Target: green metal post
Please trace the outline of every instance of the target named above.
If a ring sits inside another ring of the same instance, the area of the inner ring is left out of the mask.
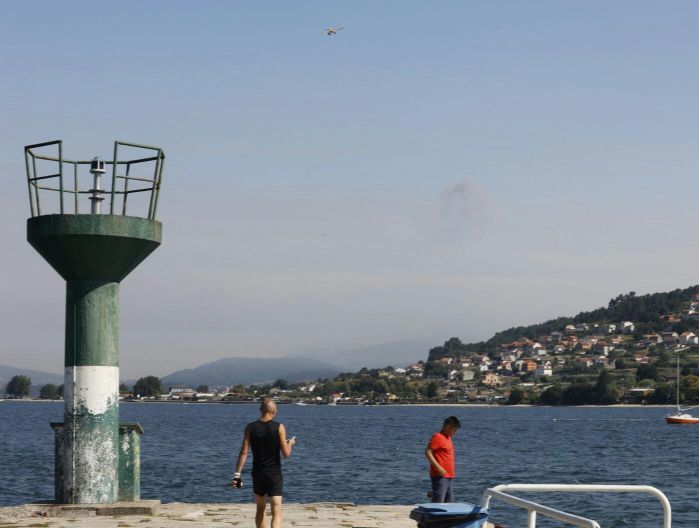
[[[140,500],[140,448],[141,437],[143,430],[139,423],[119,423],[119,463],[118,465],[119,501],[136,501]]]
[[[58,142],[59,162],[59,187],[60,213],[63,214],[64,212],[64,198],[63,193],[64,188],[63,181],[63,165],[62,146],[62,142],[60,141]]]
[[[62,502],[62,497],[64,496],[63,487],[64,479],[63,475],[62,458],[64,431],[64,423],[50,423],[51,426],[54,431],[54,435],[55,439],[54,444],[54,489],[57,502]]]

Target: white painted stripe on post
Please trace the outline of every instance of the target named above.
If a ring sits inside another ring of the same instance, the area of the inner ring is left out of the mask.
[[[115,366],[72,366],[65,369],[64,397],[66,410],[77,409],[83,409],[91,414],[103,414],[114,405],[118,403],[119,367]]]

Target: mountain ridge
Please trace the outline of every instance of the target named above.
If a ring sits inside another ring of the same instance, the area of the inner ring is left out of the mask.
[[[396,367],[403,367],[424,358],[428,350],[434,344],[431,340],[420,338],[395,341],[360,347],[335,350],[330,350],[322,348],[300,352],[293,352],[286,356],[291,358],[306,357],[326,361],[338,366],[341,370],[358,370],[364,367],[371,369],[384,367],[390,365]]]
[[[14,375],[23,375],[31,378],[32,385],[41,385],[51,383],[58,385],[62,384],[64,378],[63,374],[59,374],[41,371],[33,369],[27,369],[0,364],[0,386],[3,386],[9,382]]]
[[[176,371],[161,378],[161,382],[164,388],[171,385],[180,384],[195,386],[202,384],[213,386],[228,386],[240,384],[246,385],[271,383],[278,379],[284,379],[289,382],[307,381],[336,376],[341,371],[335,365],[311,358],[261,358],[229,357],[220,359],[195,367]]]
[[[668,316],[677,315],[683,306],[699,296],[699,284],[682,289],[678,288],[670,291],[637,295],[633,290],[627,294],[621,294],[610,300],[607,306],[580,312],[574,316],[561,316],[531,325],[514,327],[496,332],[489,340],[462,344],[458,338],[453,337],[440,346],[430,348],[427,359],[430,362],[447,356],[455,346],[465,351],[484,353],[495,350],[500,345],[522,338],[536,340],[539,335],[562,330],[569,324],[631,321],[635,322],[635,335],[647,334],[669,329],[678,332],[693,328],[693,324],[681,319],[670,321]]]

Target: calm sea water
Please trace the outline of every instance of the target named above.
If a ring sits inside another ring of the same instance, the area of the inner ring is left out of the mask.
[[[464,425],[454,440],[457,457],[456,499],[476,503],[486,487],[502,483],[614,483],[655,485],[667,494],[673,507],[674,527],[699,527],[697,453],[699,426],[667,426],[663,420],[665,408],[568,408],[320,406],[280,406],[278,419],[286,424],[289,436],[296,435],[298,443],[291,458],[284,462],[286,502],[344,501],[366,504],[410,504],[425,502],[429,483],[423,451],[431,434],[440,428],[443,418],[454,413]],[[225,488],[232,472],[245,424],[257,418],[256,405],[181,404],[147,404],[129,403],[121,405],[121,421],[139,421],[146,431],[142,440],[142,498],[157,498],[167,502],[243,502],[251,500],[249,476],[243,491]],[[0,401],[0,506],[52,498],[53,460],[53,436],[48,422],[62,420],[62,403]],[[533,499],[598,520],[605,527],[661,527],[661,507],[655,498],[638,495],[526,495]],[[512,527],[526,525],[525,514],[501,503],[494,503],[494,517]],[[541,519],[539,526],[561,526]]]

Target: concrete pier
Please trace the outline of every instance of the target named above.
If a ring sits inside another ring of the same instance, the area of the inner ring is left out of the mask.
[[[161,505],[150,515],[119,515],[117,510],[104,509],[99,515],[90,510],[66,510],[44,505],[29,505],[0,508],[0,527],[92,528],[222,528],[254,526],[254,504],[206,504],[170,503]],[[283,527],[288,528],[416,528],[416,522],[408,518],[413,505],[355,505],[347,503],[318,503],[296,504],[288,503],[283,506]],[[494,528],[489,523],[483,528]]]

